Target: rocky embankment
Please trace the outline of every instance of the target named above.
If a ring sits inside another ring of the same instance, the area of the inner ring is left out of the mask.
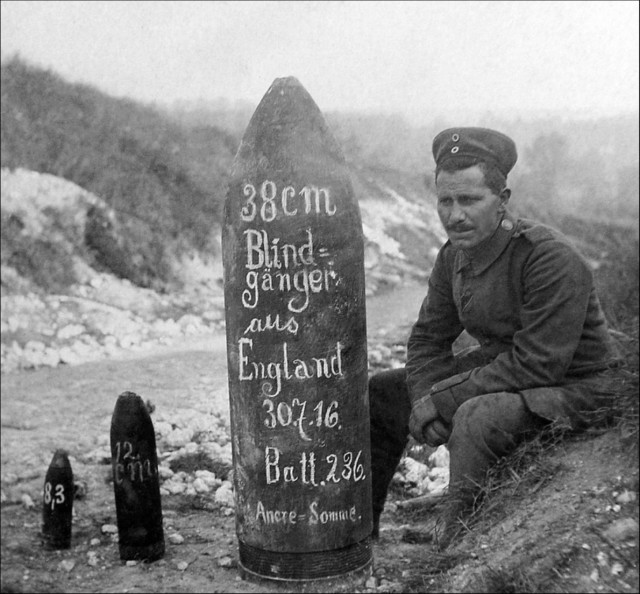
[[[32,171],[3,169],[1,173],[3,238],[1,315],[0,320],[1,347],[0,360],[2,373],[98,360],[155,345],[168,344],[181,337],[219,331],[224,318],[222,292],[220,287],[221,267],[215,261],[206,266],[196,257],[177,262],[187,289],[179,293],[161,293],[135,286],[128,281],[96,269],[87,242],[88,212],[97,206],[115,221],[115,215],[100,198],[61,178]],[[48,280],[53,286],[62,276],[65,280],[58,291],[45,289]]]
[[[2,372],[33,369],[44,366],[55,367],[61,364],[77,364],[116,356],[153,346],[171,344],[179,338],[224,331],[224,308],[221,294],[213,294],[206,297],[186,294],[167,296],[133,286],[130,282],[105,274],[96,274],[88,283],[71,287],[67,294],[44,295],[33,292],[2,297],[1,328],[2,335],[1,354]]]

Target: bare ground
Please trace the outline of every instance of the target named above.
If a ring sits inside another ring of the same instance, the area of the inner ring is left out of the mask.
[[[202,497],[172,496],[164,499],[165,537],[177,532],[185,538],[181,545],[168,542],[165,558],[150,564],[125,565],[119,561],[118,544],[100,531],[103,524],[116,524],[110,466],[86,460],[85,454],[104,441],[117,395],[128,389],[153,400],[157,410],[226,390],[226,361],[222,336],[134,355],[130,358],[2,375],[2,494],[2,592],[271,592],[324,591],[419,592],[638,592],[638,425],[621,423],[606,431],[568,437],[552,445],[538,444],[499,465],[485,498],[459,541],[442,553],[429,544],[404,542],[404,528],[425,526],[438,511],[424,506],[403,507],[409,496],[400,490],[394,491],[382,519],[381,538],[374,545],[373,577],[365,584],[351,583],[278,584],[243,580],[238,572],[234,516]],[[40,542],[42,483],[54,449],[65,447],[74,458],[74,476],[86,484],[87,495],[75,501],[72,547],[64,551],[44,551]],[[388,344],[403,340],[420,303],[418,293],[377,298],[368,303],[369,334]]]

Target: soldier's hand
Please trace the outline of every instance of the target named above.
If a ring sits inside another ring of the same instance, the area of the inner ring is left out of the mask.
[[[416,401],[412,408],[409,423],[409,430],[411,434],[418,442],[423,443],[425,439],[423,432],[425,428],[440,416],[429,395]]]
[[[451,433],[451,428],[440,419],[436,419],[428,425],[423,428],[423,439],[430,447],[437,447],[447,442]]]

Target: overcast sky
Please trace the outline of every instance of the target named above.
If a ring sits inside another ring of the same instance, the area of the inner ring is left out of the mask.
[[[639,3],[635,1],[569,1],[419,2],[325,1],[321,2],[125,1],[33,2],[13,0],[1,3],[1,42],[3,59],[16,53],[32,63],[49,67],[71,82],[87,82],[114,96],[126,96],[146,102],[168,103],[180,99],[242,99],[256,106],[275,78],[295,75],[323,110],[356,110],[419,113],[428,119],[467,111],[526,116],[530,111],[558,110],[587,115],[610,115],[639,111]]]

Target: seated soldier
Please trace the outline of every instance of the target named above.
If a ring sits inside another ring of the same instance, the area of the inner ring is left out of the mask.
[[[461,527],[460,519],[471,510],[487,471],[497,459],[512,452],[522,440],[556,421],[574,429],[584,428],[608,399],[611,374],[616,358],[589,266],[565,237],[556,230],[533,221],[514,218],[506,208],[511,192],[505,182],[517,158],[515,143],[502,133],[482,128],[452,128],[439,133],[433,141],[438,214],[449,238],[440,250],[428,283],[428,291],[408,340],[406,368],[381,372],[370,379],[374,538],[378,536],[380,518],[388,488],[411,434],[417,441],[435,447],[445,443],[450,453],[450,480],[446,506],[431,536],[441,548],[449,544]],[[454,356],[452,345],[464,329],[479,345]]]

